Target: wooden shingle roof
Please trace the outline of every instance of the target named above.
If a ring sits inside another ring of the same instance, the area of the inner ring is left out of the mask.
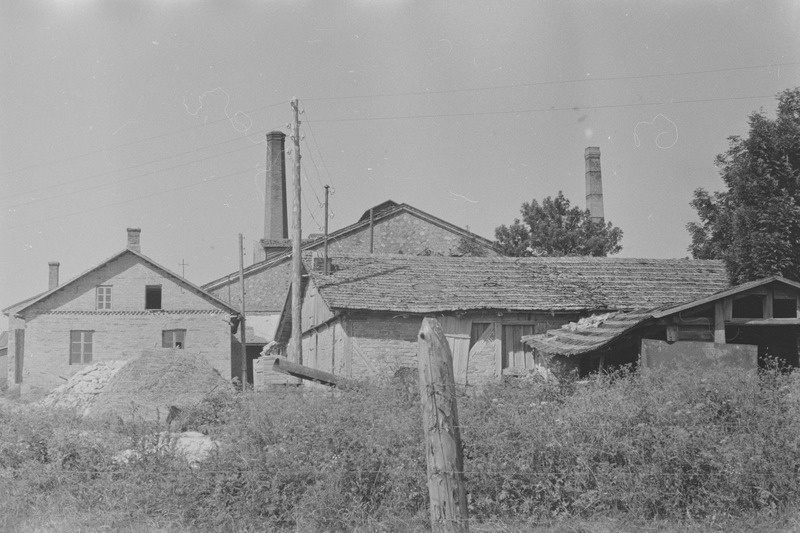
[[[542,334],[524,336],[521,340],[533,348],[546,353],[570,356],[577,355],[601,349],[607,346],[652,317],[652,313],[648,312],[633,311],[631,312],[617,312],[599,316],[593,316],[570,323]]]
[[[727,288],[728,284],[723,265],[720,261],[692,260],[576,257],[542,258],[411,256],[406,255],[349,255],[330,258],[335,271],[327,276],[311,271],[311,276],[320,294],[331,309],[389,311],[419,313],[489,309],[493,310],[566,312],[571,311],[648,309],[692,300]]]

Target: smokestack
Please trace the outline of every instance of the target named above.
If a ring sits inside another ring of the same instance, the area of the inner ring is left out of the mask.
[[[127,228],[127,248],[133,251],[141,253],[140,238],[141,228]]]
[[[604,222],[604,214],[602,184],[600,157],[600,147],[587,147],[585,150],[585,177],[586,207],[589,211],[591,220],[595,222]]]
[[[268,241],[273,240],[288,239],[286,176],[285,165],[285,134],[279,131],[274,131],[266,134],[267,148],[267,162],[265,194],[264,239]]]
[[[59,283],[59,272],[60,262],[49,262],[49,271],[48,290],[52,290],[58,287]]]

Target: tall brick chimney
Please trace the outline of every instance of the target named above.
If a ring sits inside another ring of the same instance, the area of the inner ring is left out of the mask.
[[[267,156],[265,194],[264,232],[265,248],[272,245],[289,246],[291,244],[284,241],[288,239],[287,196],[285,161],[285,134],[279,131],[274,131],[266,134]]]
[[[139,228],[127,228],[127,248],[133,251],[141,253],[140,239],[141,229]]]
[[[585,150],[585,176],[586,208],[589,210],[592,221],[599,222],[604,222],[604,211],[603,202],[602,181],[600,159],[600,147],[587,147]]]
[[[60,263],[55,261],[48,263],[49,269],[48,290],[51,290],[57,288],[59,284],[59,271]]]

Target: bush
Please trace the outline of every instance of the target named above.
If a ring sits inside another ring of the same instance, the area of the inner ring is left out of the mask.
[[[634,376],[595,376],[572,394],[554,400],[542,387],[489,387],[462,410],[472,517],[535,516],[546,518],[623,512],[642,517],[679,519],[688,516],[734,515],[752,512],[773,512],[795,502],[799,496],[800,426],[795,409],[799,380],[773,369],[757,375],[733,369],[710,371],[693,367],[670,372],[642,370]]]
[[[345,392],[310,387],[272,390],[266,393],[218,393],[180,414],[180,427],[204,432],[220,444],[215,455],[198,467],[154,444],[165,427],[115,419],[91,422],[55,413],[14,411],[0,415],[0,529],[99,529],[373,531],[426,530],[428,521],[426,475],[419,397],[406,383],[389,381]],[[714,372],[686,369],[674,372],[642,372],[595,376],[585,382],[558,384],[519,378],[459,396],[459,410],[471,520],[488,524],[591,519],[598,516],[624,516],[662,520],[709,519],[750,515],[777,516],[798,500],[800,459],[800,378],[771,368],[756,375],[735,370]],[[135,461],[116,461],[110,459],[124,449],[133,449]]]

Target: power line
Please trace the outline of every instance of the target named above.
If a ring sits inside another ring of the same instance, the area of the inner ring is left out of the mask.
[[[541,112],[586,110],[654,106],[680,104],[744,100],[766,98],[774,98],[774,94],[768,95],[758,95],[737,97],[682,100],[663,102],[598,105],[594,106],[580,106],[536,108],[500,111],[481,111],[460,113],[392,116],[374,117],[363,117],[317,120],[317,122],[352,122],[386,120],[459,117],[474,116],[518,114]]]
[[[140,167],[159,162],[164,161],[188,154],[205,150],[210,148],[237,141],[243,138],[250,140],[248,136],[240,136],[235,138],[194,149],[174,154],[166,157],[160,158],[129,166],[111,170],[70,181],[61,182],[29,190],[0,197],[0,201],[41,191],[46,190],[65,185],[71,185],[99,177]],[[263,142],[255,142],[251,140],[251,145],[218,155],[223,155],[255,146]],[[182,166],[205,160],[204,158],[177,166]],[[171,167],[165,170],[178,167]],[[26,205],[24,204],[14,204],[17,205]],[[258,133],[264,133],[260,130]]]
[[[398,93],[381,93],[349,96],[308,98],[303,99],[307,101],[319,101],[342,100],[368,98],[446,94],[495,90],[501,90],[548,85],[608,81],[624,81],[628,80],[662,78],[737,71],[796,65],[800,62],[786,62],[747,66],[671,73],[654,74],[631,76],[605,77],[593,78],[589,77],[563,80],[550,80],[535,82],[497,86],[431,91],[421,91]]]
[[[1,176],[41,167],[74,160],[104,152],[126,147],[184,132],[222,122],[231,121],[230,117],[226,116],[225,118],[212,121],[180,129],[126,143],[98,149],[88,152],[69,157],[19,168],[0,173]],[[259,107],[243,113],[252,113],[280,105],[285,105],[285,101],[279,102]]]
[[[44,219],[37,220],[3,228],[3,230],[10,230],[59,219],[81,214],[100,210],[157,196],[205,184],[248,172],[255,170],[251,168],[219,176],[216,176],[204,179],[199,183],[194,183],[161,191],[147,195],[142,196],[104,205],[91,209],[84,209]]]
[[[305,145],[308,150],[308,155],[311,160],[313,166],[315,170],[315,175],[320,186],[324,188],[324,184],[321,179],[319,170],[318,168],[311,149],[307,141],[306,142],[304,138]]]
[[[23,206],[76,194],[100,189],[109,187],[117,184],[160,173],[191,165],[219,157],[248,149],[256,145],[249,145],[244,147],[232,150],[200,159],[157,170],[151,171],[98,185],[70,191],[59,194],[10,205],[5,207],[11,208]],[[104,173],[92,176],[90,178],[101,176],[109,173]]]
[[[306,120],[305,121],[320,157],[321,163],[328,177],[328,182],[331,186],[335,185],[333,183],[332,177],[324,160],[323,154],[314,134],[313,130],[307,110],[304,110]]]

